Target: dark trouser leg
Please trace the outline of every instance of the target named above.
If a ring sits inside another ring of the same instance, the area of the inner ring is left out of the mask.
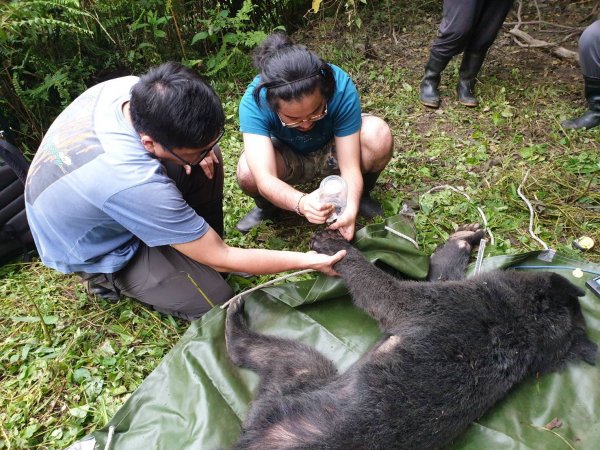
[[[439,28],[438,34],[432,45],[431,51],[440,57],[450,59],[454,56],[462,52],[467,44],[473,28],[486,0],[444,0],[443,5],[443,16]]]
[[[142,243],[140,248],[133,259],[122,269],[114,275],[114,285],[120,290],[123,295],[134,298],[160,312],[189,320],[196,319],[216,305],[223,303],[232,297],[233,293],[228,285],[219,273],[208,266],[196,262],[169,246],[149,247]]]
[[[199,166],[193,167],[190,175],[186,174],[184,168],[174,163],[168,162],[164,163],[169,177],[175,181],[176,185],[183,195],[184,200],[201,216],[205,219],[210,226],[222,237],[224,232],[223,219],[223,195],[224,177],[223,162],[221,152],[218,146],[215,146],[214,150],[219,160],[219,164],[214,164],[214,174],[212,179],[208,178]]]
[[[589,129],[600,125],[600,78],[593,78],[585,76],[584,75],[585,95],[588,105],[588,109],[581,117],[561,122],[563,127],[569,129],[575,129],[584,128]]]
[[[579,49],[580,63],[582,68],[582,72],[585,77],[600,79],[600,20],[597,20],[585,29],[579,40]]]
[[[76,272],[81,278],[87,293],[113,302],[120,300],[121,294],[118,288],[115,287],[113,283],[114,278],[114,274],[94,273]]]
[[[480,8],[477,15],[469,38],[465,48],[461,65],[459,71],[459,80],[457,86],[457,92],[459,101],[462,105],[473,107],[478,105],[478,101],[474,95],[474,88],[477,76],[485,59],[488,49],[493,43],[512,5],[513,0],[496,0],[485,2]]]
[[[123,295],[133,298],[160,312],[188,320],[194,320],[209,310],[215,305],[223,303],[233,296],[233,292],[220,274],[212,268],[196,262],[169,246],[149,247],[142,243],[133,259],[121,270],[113,274],[79,274],[83,279],[89,293],[113,301],[117,300]]]
[[[372,191],[381,172],[382,171],[376,172],[363,174],[363,192],[360,201],[359,208],[359,212],[364,218],[371,219],[377,216],[382,216],[384,213],[383,209],[379,203],[370,196],[370,192]]]
[[[501,27],[505,19],[513,4],[513,0],[496,0],[492,1],[487,1],[483,2],[475,17],[469,38],[463,50],[468,53],[486,53],[494,42]]]

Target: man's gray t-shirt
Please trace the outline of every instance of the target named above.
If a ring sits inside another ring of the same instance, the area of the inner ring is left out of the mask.
[[[188,205],[160,162],[143,147],[139,135],[125,118],[121,108],[129,99],[131,88],[139,79],[131,76],[108,81],[88,89],[61,113],[49,129],[31,165],[26,184],[26,204],[27,216],[39,254],[44,264],[62,272],[113,273],[125,266],[138,249],[141,240],[149,247],[189,242],[203,236],[210,226]]]

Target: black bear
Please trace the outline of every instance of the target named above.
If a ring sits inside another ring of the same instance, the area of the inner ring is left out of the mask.
[[[291,340],[258,334],[248,329],[243,313],[243,302],[239,299],[228,308],[226,323],[226,339],[228,352],[234,364],[257,371],[261,378],[259,390],[249,409],[236,449],[437,449],[450,442],[528,375],[556,370],[567,362],[582,360],[595,365],[597,346],[585,337],[585,323],[577,297],[584,292],[557,274],[510,271],[495,271],[464,280],[472,246],[478,244],[483,234],[477,225],[468,225],[458,231],[432,255],[430,273],[426,282],[399,280],[372,265],[336,232],[324,232],[313,238],[311,245],[314,250],[330,255],[345,248],[348,254],[334,267],[348,286],[354,303],[378,321],[385,336],[344,373],[338,374],[332,362],[310,347]]]

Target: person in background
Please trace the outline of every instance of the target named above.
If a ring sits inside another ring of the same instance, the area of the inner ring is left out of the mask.
[[[287,35],[278,32],[270,35],[254,52],[254,63],[260,72],[248,87],[239,107],[240,129],[243,134],[244,150],[238,162],[237,179],[242,190],[255,200],[256,206],[237,225],[238,231],[247,232],[265,219],[275,220],[280,210],[294,211],[312,223],[323,224],[332,212],[333,205],[320,202],[317,195],[305,193],[294,187],[332,174],[340,174],[348,186],[347,207],[330,228],[339,230],[346,239],[351,240],[354,234],[356,217],[359,212],[368,219],[383,214],[383,208],[370,195],[378,177],[392,157],[393,139],[389,126],[381,119],[372,115],[362,114],[358,92],[349,75],[337,66],[328,63],[302,45],[294,44]]]
[[[482,66],[489,48],[493,43],[512,5],[513,0],[443,0],[443,15],[438,34],[431,47],[429,59],[425,67],[425,73],[420,85],[420,102],[426,106],[436,108],[440,106],[439,86],[442,72],[453,57],[462,52],[463,56],[459,71],[459,80],[456,88],[459,102],[467,107],[475,107],[479,103],[474,94],[474,88],[477,76]]]
[[[579,40],[579,51],[580,63],[582,70],[584,82],[584,93],[588,106],[588,110],[580,117],[561,122],[563,127],[569,129],[577,129],[584,128],[589,129],[600,125],[600,20],[597,20],[585,29]]]
[[[140,77],[126,76],[101,83],[84,92],[59,115],[47,132],[33,160],[27,177],[25,196],[27,216],[39,254],[44,264],[64,273],[78,273],[84,281],[90,293],[114,300],[124,294],[167,314],[190,320],[197,318],[216,304],[223,303],[233,295],[222,274],[226,272],[268,274],[309,267],[333,275],[332,267],[344,254],[329,256],[311,252],[303,253],[229,247],[223,240],[223,163],[218,141],[223,136],[225,119],[221,103],[215,92],[191,70],[177,63],[167,62]]]

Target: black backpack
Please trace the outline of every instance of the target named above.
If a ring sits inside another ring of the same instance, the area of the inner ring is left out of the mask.
[[[0,266],[21,255],[28,259],[35,247],[25,212],[24,187],[29,164],[22,154],[11,142],[10,143],[0,129]]]

